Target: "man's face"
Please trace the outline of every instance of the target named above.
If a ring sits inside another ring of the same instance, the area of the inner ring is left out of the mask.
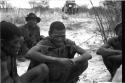
[[[59,47],[64,45],[65,37],[65,30],[59,30],[61,31],[54,30],[50,36],[54,44],[58,47]]]
[[[6,49],[8,52],[9,53],[15,55],[17,55],[19,50],[21,46],[22,37],[19,37],[15,36],[13,40],[9,41],[5,44],[8,44],[6,45]]]
[[[28,22],[28,24],[30,27],[31,28],[35,27],[37,23],[37,20],[35,19],[30,19]]]
[[[33,18],[29,20],[28,23],[35,24],[37,24],[37,20],[34,18]]]

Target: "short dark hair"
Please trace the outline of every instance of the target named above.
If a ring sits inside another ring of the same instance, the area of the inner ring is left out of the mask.
[[[65,30],[65,26],[62,22],[58,21],[53,22],[50,26],[49,32],[51,32],[51,33],[55,30]]]
[[[122,23],[119,23],[119,25],[118,23],[114,29],[115,33],[119,28],[122,28]]]
[[[21,33],[17,26],[9,22],[3,21],[1,22],[0,23],[0,33],[1,31],[0,39],[2,39],[6,41],[8,41],[13,40],[15,36],[21,37]]]

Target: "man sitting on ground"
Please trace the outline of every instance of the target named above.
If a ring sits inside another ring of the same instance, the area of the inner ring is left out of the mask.
[[[109,71],[111,74],[111,80],[113,76],[114,78],[115,71],[116,73],[117,68],[119,68],[122,62],[122,23],[118,24],[115,28],[115,30],[117,37],[110,38],[107,43],[102,46],[97,50],[97,54],[101,55],[103,59],[104,63],[106,67]]]
[[[49,32],[49,36],[40,41],[37,45],[30,49],[27,53],[27,57],[31,59],[31,63],[29,67],[29,70],[34,67],[41,63],[44,63],[48,65],[49,69],[49,83],[76,83],[78,80],[79,75],[87,69],[88,65],[88,60],[92,58],[92,56],[83,49],[75,44],[76,43],[68,39],[66,39],[66,31],[65,27],[63,23],[58,21],[54,21],[50,26]],[[77,53],[81,55],[79,56],[74,58],[74,56]]]
[[[25,60],[23,56],[24,56],[27,51],[42,39],[45,37],[41,35],[40,34],[40,27],[36,24],[39,23],[41,19],[38,17],[33,13],[29,13],[25,19],[27,22],[26,24],[18,28],[21,30],[21,31],[24,38],[24,42],[22,43],[21,48],[19,52],[19,56],[20,54],[19,59],[21,61]]]
[[[0,30],[1,34],[0,38],[1,42],[1,48],[0,53],[1,51],[1,58],[0,56],[1,62],[1,83],[37,83],[35,82],[40,83],[44,83],[43,81],[45,80],[48,75],[48,69],[47,65],[43,64],[40,64],[35,67],[31,69],[20,77],[18,76],[17,71],[16,63],[16,59],[18,55],[18,52],[21,46],[22,37],[21,34],[20,30],[13,24],[8,22],[3,21],[1,22],[0,23]]]

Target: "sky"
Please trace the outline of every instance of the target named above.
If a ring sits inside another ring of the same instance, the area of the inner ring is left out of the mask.
[[[30,0],[9,0],[9,2],[13,7],[22,8],[30,8],[29,1]],[[50,8],[63,7],[65,3],[66,0],[49,0],[49,4]],[[80,5],[78,6],[84,5],[88,5],[88,9],[89,8],[91,7],[90,0],[79,0],[75,0],[76,4]],[[99,6],[99,2],[104,0],[91,0],[92,1],[94,6]]]

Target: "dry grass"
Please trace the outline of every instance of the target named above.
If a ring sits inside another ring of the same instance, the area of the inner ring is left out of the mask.
[[[25,16],[30,12],[32,12],[30,10],[18,9],[10,9],[9,11],[1,10],[3,9],[0,10],[1,20],[0,21],[4,21],[2,20],[6,21],[11,22],[15,24],[24,24],[25,22]]]

